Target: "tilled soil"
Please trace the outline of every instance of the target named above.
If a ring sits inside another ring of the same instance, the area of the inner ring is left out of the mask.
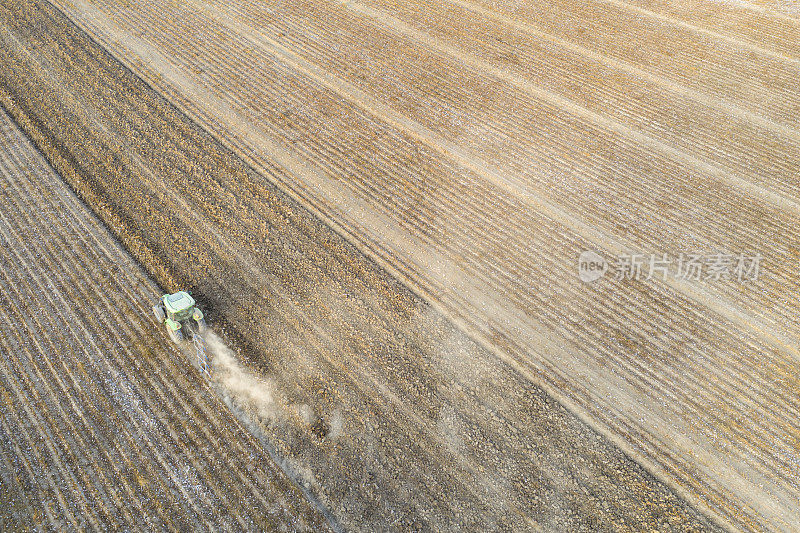
[[[311,506],[300,489],[282,471],[252,434],[236,419],[181,352],[171,346],[151,315],[150,306],[160,295],[158,288],[67,186],[6,114],[0,111],[0,395],[0,471],[2,507],[0,525],[5,530],[194,530],[261,530],[319,531],[328,529],[324,515]]]
[[[564,453],[560,436],[543,437],[541,416],[554,408],[570,428],[577,418],[607,439],[710,515],[739,528],[791,530],[800,520],[797,451],[800,261],[799,20],[777,2],[629,1],[622,0],[505,2],[483,0],[411,1],[127,1],[5,2],[3,76],[9,108],[77,191],[164,287],[193,287],[249,360],[274,379],[289,403],[307,415],[300,424],[272,428],[273,445],[346,527],[516,528],[637,527],[659,518],[601,509],[607,493],[631,486],[576,473],[587,451],[555,461],[544,450]],[[740,253],[764,256],[758,280],[605,279],[586,285],[576,276],[578,254],[590,248],[610,259],[623,254]],[[342,412],[346,429],[335,439],[325,430]],[[566,416],[540,387],[574,414]],[[98,43],[93,45],[53,5]]]

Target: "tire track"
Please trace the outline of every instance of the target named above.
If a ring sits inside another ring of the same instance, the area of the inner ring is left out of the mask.
[[[603,3],[593,2],[577,5],[560,2],[533,5],[490,2],[483,0],[469,0],[482,7],[534,25],[538,28],[609,56],[632,63],[711,93],[724,94],[757,113],[762,113],[775,103],[763,97],[765,90],[770,92],[782,86],[785,103],[796,101],[795,84],[788,75],[781,76],[782,82],[765,80],[788,67],[797,69],[798,59],[682,22],[673,20],[620,1]],[[796,125],[794,106],[776,112],[774,118]],[[773,67],[759,73],[749,65],[751,52],[760,60],[751,64],[768,64]],[[658,43],[658,47],[640,47],[636,43]],[[751,69],[749,77],[739,73],[743,68]],[[721,51],[724,55],[727,64],[719,65]],[[762,37],[761,43],[782,42],[778,40],[771,41]],[[568,25],[562,24],[563,20],[574,21]],[[646,19],[659,21],[648,25]]]
[[[679,2],[649,1],[634,0],[628,2],[636,9],[644,9],[658,16],[665,16],[693,26],[712,31],[751,44],[763,46],[795,58],[800,57],[800,48],[796,44],[799,37],[800,20],[796,16],[800,14],[800,6],[794,5],[794,16],[775,8],[783,7],[787,12],[792,6],[791,0],[763,2],[764,6],[744,1],[725,1],[683,0]]]

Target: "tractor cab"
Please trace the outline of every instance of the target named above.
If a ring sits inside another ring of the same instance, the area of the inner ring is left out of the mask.
[[[162,298],[167,317],[176,322],[181,322],[190,318],[194,312],[195,301],[187,292],[182,291],[169,295],[164,295]]]
[[[178,343],[188,337],[192,337],[197,333],[202,333],[207,326],[202,312],[196,306],[196,302],[188,292],[181,291],[173,294],[163,295],[161,299],[153,308],[153,312],[157,321],[164,324],[172,340]]]

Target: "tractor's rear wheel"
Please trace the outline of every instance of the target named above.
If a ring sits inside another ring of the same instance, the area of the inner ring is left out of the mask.
[[[169,329],[169,335],[173,342],[177,344],[181,343],[184,339],[184,337],[183,333],[180,329],[176,330]]]
[[[155,317],[159,324],[163,323],[165,319],[165,312],[163,308],[160,304],[157,304],[153,306],[153,312]]]

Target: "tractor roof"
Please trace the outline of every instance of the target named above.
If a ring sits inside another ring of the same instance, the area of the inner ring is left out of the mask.
[[[169,312],[176,313],[183,311],[190,308],[195,305],[195,301],[187,292],[181,291],[170,295],[166,295],[163,297],[164,305]]]

